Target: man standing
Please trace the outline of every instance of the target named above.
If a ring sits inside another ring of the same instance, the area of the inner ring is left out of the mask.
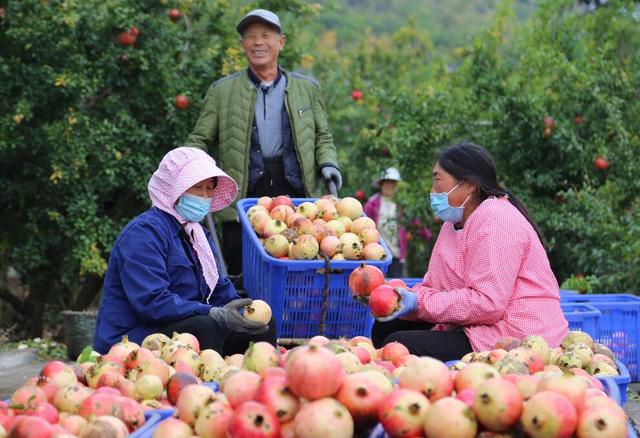
[[[285,195],[294,197],[319,196],[325,184],[333,183],[338,191],[341,187],[342,177],[338,166],[336,149],[329,131],[323,97],[319,84],[311,78],[285,70],[278,65],[278,57],[285,44],[285,37],[278,16],[269,10],[255,9],[247,14],[235,27],[241,36],[240,42],[249,64],[247,69],[223,78],[212,84],[206,95],[199,118],[185,145],[209,150],[223,168],[240,186],[238,198]],[[223,251],[230,275],[241,273],[241,226],[238,221],[234,204],[217,215],[222,222]]]

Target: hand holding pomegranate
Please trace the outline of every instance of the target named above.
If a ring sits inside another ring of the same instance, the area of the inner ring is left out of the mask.
[[[248,298],[244,299],[236,299],[229,302],[223,307],[213,307],[210,309],[209,316],[222,326],[239,333],[258,334],[264,333],[268,330],[269,326],[261,321],[254,321],[244,318],[239,310],[251,305],[253,301]]]
[[[388,285],[382,285],[373,290],[369,298],[369,303],[372,313],[378,321],[383,322],[391,321],[411,313],[417,309],[417,296],[412,292],[403,288],[399,287],[394,288]]]

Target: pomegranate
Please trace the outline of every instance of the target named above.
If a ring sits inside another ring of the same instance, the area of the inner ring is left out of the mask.
[[[386,281],[386,284],[390,286],[395,288],[399,287],[405,289],[409,289],[408,285],[402,280],[400,279],[391,279]]]
[[[80,405],[77,414],[89,420],[90,416],[113,415],[117,416],[121,409],[120,406],[120,396],[96,391],[84,400]]]
[[[171,338],[173,342],[177,342],[185,344],[197,353],[201,352],[200,351],[200,345],[197,337],[189,333],[180,333],[174,332],[172,338]]]
[[[194,430],[197,435],[202,438],[225,438],[230,419],[233,414],[233,410],[226,404],[216,401],[204,406],[197,418],[194,426]]]
[[[508,352],[508,356],[516,359],[525,364],[529,368],[529,372],[533,374],[544,369],[544,361],[536,351],[530,349],[526,349],[522,347],[518,347],[513,349]]]
[[[398,309],[399,305],[399,297],[392,287],[384,284],[374,289],[371,293],[369,299],[369,305],[374,316],[382,317],[388,316]]]
[[[379,407],[378,416],[380,422],[389,436],[393,438],[398,437],[421,436],[423,433],[423,427],[425,420],[426,414],[430,406],[430,402],[424,395],[419,392],[408,389],[399,388],[392,391],[382,402]]]
[[[142,342],[141,347],[152,351],[161,350],[162,346],[170,341],[169,337],[161,333],[154,333],[147,336]]]
[[[153,374],[161,378],[164,386],[168,382],[169,376],[169,366],[162,360],[157,358],[153,358],[148,361],[143,363],[136,369],[137,373],[137,379],[147,374]]]
[[[352,353],[357,356],[360,361],[361,364],[366,364],[370,362],[371,361],[371,357],[369,353],[365,348],[356,346],[351,348],[351,353]]]
[[[243,315],[245,319],[252,321],[256,321],[266,325],[271,319],[272,315],[272,311],[269,305],[265,301],[261,300],[253,300],[251,304],[247,306],[245,306]]]
[[[533,438],[542,438],[549,437],[566,438],[571,437],[577,426],[578,417],[575,409],[572,403],[562,395],[558,393],[550,391],[541,391],[533,395],[525,404],[521,418],[521,422],[523,429],[527,435]]]
[[[329,230],[330,231],[330,235],[334,236],[339,237],[346,232],[345,225],[340,221],[336,219],[334,219],[327,222],[326,226]]]
[[[333,398],[323,398],[303,404],[295,417],[294,422],[295,437],[313,437],[352,438],[354,434],[354,422],[349,412],[343,405]]]
[[[80,438],[92,438],[96,437],[113,438],[126,438],[129,434],[126,425],[119,419],[113,416],[107,415],[102,415],[90,421],[80,434]]]
[[[296,238],[292,245],[291,250],[290,256],[295,259],[300,260],[310,260],[315,259],[318,254],[319,250],[319,245],[317,240],[313,236],[309,235],[301,235]]]
[[[260,384],[254,398],[256,401],[266,406],[270,411],[277,418],[280,423],[284,423],[293,420],[300,406],[300,400],[288,389],[285,376],[278,377],[266,377]]]
[[[276,197],[272,199],[270,211],[280,205],[290,206],[293,210],[293,204],[292,199],[285,195],[281,195]]]
[[[308,400],[313,400],[334,395],[339,389],[345,376],[345,372],[335,354],[326,348],[313,345],[308,345],[295,348],[290,353],[285,367],[287,380],[293,393]]]
[[[361,217],[354,220],[350,227],[350,232],[355,234],[358,236],[362,235],[362,232],[366,229],[375,229],[376,227],[375,222],[371,218],[365,217]]]
[[[191,349],[185,348],[180,348],[173,352],[169,359],[168,363],[172,366],[177,370],[178,368],[177,363],[182,362],[187,365],[187,370],[191,370],[192,373],[197,376],[199,375],[203,366],[202,360],[197,352]]]
[[[498,340],[498,341],[494,347],[494,349],[503,349],[507,351],[520,347],[521,344],[519,340],[515,338],[511,337],[503,337]]]
[[[54,406],[47,402],[44,402],[35,407],[29,414],[30,415],[39,417],[45,419],[48,423],[53,424],[57,424],[59,420],[59,416],[58,412]]]
[[[126,357],[124,361],[124,365],[126,370],[131,370],[136,368],[142,363],[151,359],[155,357],[152,352],[153,351],[146,348],[142,347],[133,351]]]
[[[47,397],[45,392],[36,386],[22,386],[13,393],[10,400],[10,405],[16,414],[22,414],[31,411],[41,404],[47,402]]]
[[[193,434],[191,427],[186,423],[176,418],[170,417],[167,419],[162,421],[158,426],[153,433],[152,438],[191,438]],[[202,437],[207,436],[203,434]]]
[[[495,432],[506,432],[519,421],[523,408],[523,399],[517,388],[512,382],[498,377],[487,380],[478,386],[473,410],[479,422],[488,429]]]
[[[362,370],[362,364],[360,360],[356,355],[349,351],[345,351],[337,354],[336,355],[342,367],[348,374],[358,372]]]
[[[350,274],[348,280],[349,287],[353,294],[357,296],[369,296],[374,289],[384,284],[385,280],[384,275],[380,269],[374,266],[368,265],[361,263],[359,267],[355,268]]]
[[[51,361],[44,365],[43,369],[41,371],[40,375],[49,379],[60,388],[68,385],[77,383],[77,378],[75,372],[71,367],[60,361]]]
[[[586,391],[589,385],[588,380],[574,375],[570,373],[545,373],[540,380],[537,391],[549,390],[550,391],[557,392],[565,396],[574,406],[577,412],[580,412],[583,406]]]
[[[273,200],[271,197],[267,196],[263,196],[258,199],[256,205],[259,205],[263,207],[268,211],[271,209]]]
[[[164,390],[164,386],[161,379],[159,377],[152,374],[141,376],[135,383],[137,393],[141,399],[160,399],[162,395]]]
[[[314,220],[318,214],[319,210],[317,205],[311,202],[303,202],[296,207],[296,212],[309,219]]]
[[[60,388],[59,386],[55,384],[52,380],[47,377],[43,376],[36,377],[35,386],[36,386],[43,390],[46,396],[49,403],[53,403],[53,399],[55,395]]]
[[[488,379],[500,376],[496,369],[486,363],[474,362],[466,366],[460,370],[458,372],[455,379],[455,387],[456,391],[461,391],[467,388],[472,388],[477,390],[478,386],[483,382]]]
[[[202,408],[209,403],[216,400],[216,396],[212,389],[206,386],[195,384],[184,386],[180,392],[175,405],[178,411],[179,418],[190,426],[193,426]]]
[[[336,205],[336,209],[339,216],[343,216],[347,217],[352,220],[354,220],[362,216],[363,212],[363,207],[361,203],[356,199],[352,197],[343,197]]]
[[[65,417],[60,419],[59,423],[65,430],[74,435],[79,435],[83,429],[87,424],[87,420],[82,417],[78,415],[68,415]]]
[[[48,438],[52,436],[53,432],[53,428],[45,419],[34,416],[19,416],[16,417],[8,436],[10,438]]]
[[[252,343],[244,355],[243,368],[259,373],[262,369],[270,367],[278,366],[280,362],[280,353],[274,346],[267,342],[261,341],[263,342],[258,342]]]
[[[621,437],[623,438],[627,436],[627,424],[628,420],[624,409],[608,398],[604,398],[598,405],[583,411],[579,416],[576,435],[581,438],[614,437]]]
[[[325,346],[331,342],[327,337],[321,335],[317,335],[313,337],[307,342],[307,345]]]
[[[244,360],[244,355],[242,354],[233,354],[233,355],[225,357],[225,362],[226,362],[228,366],[234,366],[239,368],[243,366],[242,365]]]
[[[468,388],[456,393],[456,398],[464,403],[468,406],[473,409],[475,406],[476,390],[472,388]]]
[[[424,421],[424,433],[430,438],[445,438],[449,437],[466,438],[471,438],[475,437],[478,429],[478,425],[475,417],[469,406],[460,400],[452,397],[446,397],[438,400],[429,407],[426,413]]]
[[[120,410],[117,417],[125,423],[130,431],[132,431],[142,426],[145,422],[144,411],[141,405],[131,398],[127,397],[120,397],[119,399],[120,406]]]
[[[271,209],[269,213],[270,218],[278,221],[281,223],[278,227],[285,227],[281,229],[288,227],[286,225],[289,221],[291,217],[295,214],[295,212],[292,207],[284,205],[279,205]]]
[[[59,389],[54,398],[53,404],[60,412],[77,413],[79,408],[83,401],[91,395],[91,390],[84,386],[77,384],[73,384]]]
[[[135,342],[130,342],[127,335],[124,335],[119,343],[113,345],[110,349],[108,353],[109,356],[114,357],[120,362],[124,362],[125,358],[133,351],[141,347]]]
[[[399,366],[398,362],[405,356],[410,354],[410,353],[406,346],[398,342],[390,342],[385,345],[382,350],[381,358],[386,361],[391,361],[395,366]]]
[[[345,406],[350,413],[354,421],[358,425],[369,426],[377,422],[377,413],[380,405],[386,396],[382,389],[378,386],[370,376],[364,373],[354,373],[347,376],[336,396],[336,398],[341,404]]]
[[[251,371],[242,370],[236,372],[225,378],[222,384],[222,390],[229,401],[231,407],[235,408],[244,402],[249,400],[253,400],[260,384],[260,375]]]
[[[451,378],[449,370],[445,364],[439,360],[428,357],[422,357],[407,365],[404,371],[399,378],[399,387],[409,389],[421,392],[432,402],[450,395],[454,387],[454,383]]]
[[[269,210],[263,206],[258,204],[256,204],[248,209],[246,213],[248,218],[251,219],[252,215],[258,212],[269,213]]]
[[[178,372],[169,378],[167,385],[167,398],[172,405],[176,405],[181,390],[188,385],[198,385],[198,379],[191,374]]]
[[[335,219],[339,216],[335,205],[331,200],[327,199],[323,199],[321,198],[315,202],[318,209],[317,217],[327,222]]]
[[[372,243],[379,243],[381,237],[379,231],[375,228],[368,228],[363,230],[360,236],[361,240],[361,241],[365,246]]]
[[[264,242],[264,247],[267,253],[273,257],[278,258],[287,255],[288,252],[289,242],[286,237],[281,234],[274,234],[267,238]]]
[[[266,406],[254,401],[246,401],[237,407],[229,420],[227,431],[230,438],[279,437],[280,431],[280,425],[278,421]]]

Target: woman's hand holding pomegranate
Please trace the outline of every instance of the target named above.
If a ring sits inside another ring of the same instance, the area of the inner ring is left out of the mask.
[[[259,321],[252,321],[243,317],[239,310],[247,306],[251,305],[253,301],[249,298],[244,299],[236,299],[229,302],[223,307],[213,307],[210,309],[209,316],[214,319],[217,323],[234,331],[239,333],[258,334],[264,333],[268,330],[269,326]]]
[[[381,317],[376,317],[377,320],[381,322],[388,322],[407,315],[408,314],[415,311],[417,308],[417,296],[412,292],[408,290],[401,287],[397,287],[393,290],[399,297],[397,303],[397,308],[392,313],[387,316]]]

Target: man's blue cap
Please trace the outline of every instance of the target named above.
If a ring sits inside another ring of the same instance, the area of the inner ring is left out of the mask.
[[[254,9],[245,15],[240,22],[237,24],[236,29],[241,36],[248,25],[254,22],[263,22],[272,26],[276,28],[281,35],[282,31],[280,21],[278,16],[274,13],[268,10],[262,9]]]

